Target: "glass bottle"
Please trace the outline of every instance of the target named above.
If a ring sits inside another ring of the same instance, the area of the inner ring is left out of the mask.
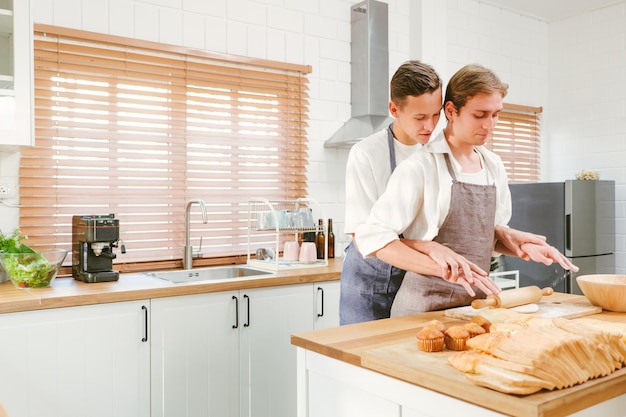
[[[335,237],[333,231],[332,219],[330,217],[328,220],[328,233],[327,237],[328,241],[328,258],[334,258],[335,256]]]
[[[325,259],[325,237],[324,230],[323,219],[318,219],[318,226],[316,238],[315,240],[317,252],[317,259]]]

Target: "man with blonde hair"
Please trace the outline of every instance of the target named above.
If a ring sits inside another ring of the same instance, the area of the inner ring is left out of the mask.
[[[508,88],[491,70],[479,65],[469,65],[460,69],[450,80],[447,86],[443,110],[448,124],[437,137],[399,166],[390,177],[385,191],[374,204],[367,220],[357,228],[355,240],[365,257],[373,257],[407,271],[393,303],[391,317],[467,305],[473,300],[499,291],[488,275],[490,261],[494,251],[513,256],[522,256],[549,265],[556,261],[567,269],[578,270],[565,256],[540,239],[523,239],[535,236],[529,234],[519,242],[520,251],[505,238],[507,233],[525,233],[506,228],[511,215],[511,199],[505,168],[500,158],[483,146],[496,125]],[[456,255],[444,259],[446,268],[432,255],[427,257],[419,245],[428,245],[427,241],[435,247],[444,247]],[[402,234],[408,241],[420,243],[408,245],[397,237]]]

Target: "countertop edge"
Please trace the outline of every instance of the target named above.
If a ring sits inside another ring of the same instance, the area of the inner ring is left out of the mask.
[[[118,281],[95,283],[84,283],[70,278],[57,278],[50,287],[33,289],[17,289],[10,281],[0,283],[0,313],[9,313],[67,307],[119,302],[227,291],[234,291],[277,286],[338,281],[340,278],[343,258],[329,260],[329,265],[317,268],[307,268],[279,271],[271,277],[243,278],[176,284],[150,276],[145,273],[121,273]]]

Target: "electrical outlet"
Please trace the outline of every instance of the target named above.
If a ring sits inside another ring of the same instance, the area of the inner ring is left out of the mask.
[[[4,181],[0,181],[0,199],[11,199],[16,197],[16,188],[14,184],[9,182]]]

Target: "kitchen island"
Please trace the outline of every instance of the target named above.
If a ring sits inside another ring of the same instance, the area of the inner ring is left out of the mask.
[[[462,323],[463,320],[445,316],[444,312],[432,312],[411,316],[388,319],[293,335],[291,343],[298,347],[299,399],[298,417],[323,417],[331,415],[338,417],[400,416],[404,417],[467,416],[496,416],[509,415],[526,417],[605,416],[623,417],[626,413],[626,367],[605,377],[591,380],[567,389],[540,392],[525,396],[508,395],[475,385],[466,379],[464,374],[447,364],[447,358],[452,352],[424,353],[417,349],[415,336],[419,328],[431,319],[438,319],[448,325]],[[590,304],[584,296],[557,293],[551,296],[551,301]],[[626,322],[626,314],[604,312],[587,317],[610,321]]]

